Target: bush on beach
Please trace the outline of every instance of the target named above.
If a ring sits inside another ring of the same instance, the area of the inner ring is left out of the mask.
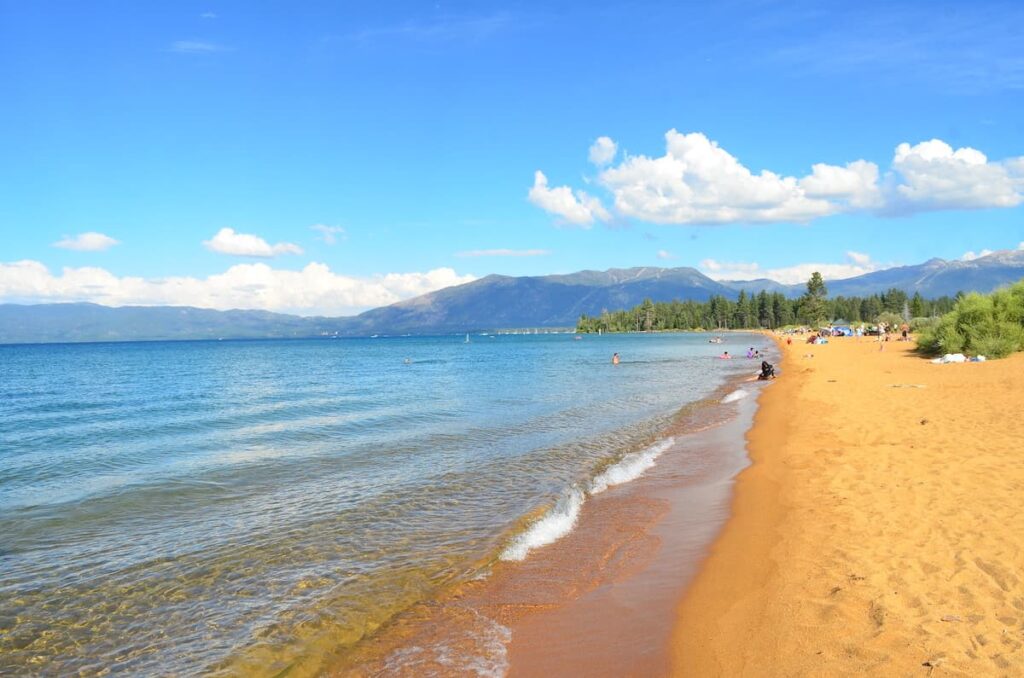
[[[918,348],[926,354],[937,355],[948,353],[963,353],[969,355],[982,355],[993,358],[1000,358],[1024,349],[1024,279],[1008,287],[986,295],[971,293],[959,299],[951,312],[944,315],[929,327],[924,328],[918,340]]]

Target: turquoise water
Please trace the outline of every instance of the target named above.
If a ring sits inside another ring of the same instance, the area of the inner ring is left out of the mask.
[[[553,511],[622,457],[646,449],[680,406],[705,397],[735,375],[754,371],[751,361],[714,359],[723,349],[741,355],[753,337],[730,335],[724,345],[709,345],[705,335],[596,335],[573,341],[572,335],[496,336],[331,340],[0,346],[0,673],[59,675],[117,670],[145,674],[271,674],[291,666],[318,667],[316,656],[352,643],[448,583],[479,576],[493,560],[522,542],[530,517]],[[614,350],[622,355],[622,365],[609,364]]]

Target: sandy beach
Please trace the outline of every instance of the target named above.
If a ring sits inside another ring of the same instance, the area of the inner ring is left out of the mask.
[[[739,475],[730,518],[679,607],[673,642],[673,672],[685,676],[738,676],[911,675],[991,676],[1024,674],[1024,424],[1024,355],[976,364],[933,365],[912,353],[913,344],[864,340],[839,339],[822,346],[784,346],[783,376],[764,393],[748,440],[752,466]]]

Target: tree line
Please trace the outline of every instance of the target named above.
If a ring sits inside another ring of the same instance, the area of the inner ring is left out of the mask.
[[[903,321],[934,317],[947,313],[954,307],[957,298],[945,296],[935,299],[925,299],[918,292],[909,297],[904,291],[894,288],[882,293],[864,297],[828,297],[826,286],[819,273],[815,272],[808,282],[807,291],[798,299],[790,299],[781,293],[762,291],[754,295],[741,290],[736,301],[716,294],[705,302],[676,300],[669,302],[657,302],[647,299],[632,309],[611,311],[605,310],[598,316],[582,315],[577,324],[577,331],[582,333],[667,330],[772,329],[798,324],[816,327],[837,320],[843,320],[852,324]]]

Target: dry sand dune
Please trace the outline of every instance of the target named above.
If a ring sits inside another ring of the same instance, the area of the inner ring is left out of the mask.
[[[1024,676],[1024,355],[980,364],[933,365],[910,352],[912,344],[886,343],[841,338],[823,346],[787,346],[783,375],[764,395],[749,441],[754,464],[738,478],[734,513],[682,604],[674,641],[674,672],[689,676],[816,676],[865,674],[883,676]]]

